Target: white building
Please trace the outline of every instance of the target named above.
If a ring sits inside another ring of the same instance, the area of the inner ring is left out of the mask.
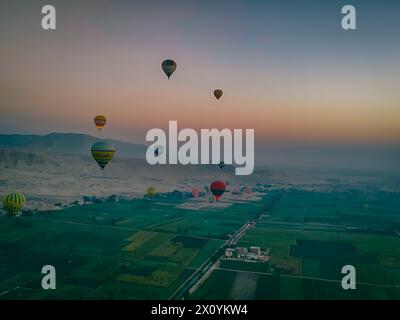
[[[232,258],[234,256],[235,250],[236,249],[231,248],[227,248],[225,251],[225,257],[228,258]]]
[[[238,247],[236,250],[237,259],[238,258],[246,258],[248,251],[248,249],[244,247]]]

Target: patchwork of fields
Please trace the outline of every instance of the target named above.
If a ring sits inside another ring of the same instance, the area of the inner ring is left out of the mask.
[[[240,299],[251,297],[255,299],[400,299],[400,238],[393,229],[399,221],[400,213],[400,203],[398,195],[384,193],[369,195],[354,192],[336,193],[305,192],[297,190],[292,190],[285,193],[273,210],[241,239],[238,245],[244,247],[257,246],[271,249],[271,260],[267,263],[253,263],[238,261],[223,261],[221,265],[190,298],[195,299],[209,298]],[[349,264],[356,268],[357,289],[345,291],[341,288],[342,267]],[[279,263],[291,267],[290,271],[279,274],[271,268]],[[238,293],[238,282],[242,282],[242,291]],[[248,281],[257,283],[257,286],[248,286]],[[359,222],[355,230],[355,215]],[[379,224],[371,223],[379,220]]]
[[[200,266],[204,263],[215,250],[223,244],[228,235],[238,229],[262,210],[270,196],[266,196],[262,201],[231,204],[222,208],[211,205],[200,210],[189,210],[180,208],[181,201],[165,199],[159,200],[139,199],[123,202],[90,204],[72,207],[61,211],[39,213],[32,216],[22,216],[15,218],[4,216],[0,218],[0,299],[72,299],[76,298],[95,299],[166,299]],[[57,290],[47,291],[41,289],[41,267],[48,264],[55,266],[57,273]],[[204,199],[194,199],[188,201],[208,201]]]
[[[295,277],[284,275],[273,275],[244,272],[240,272],[231,270],[215,270],[210,277],[190,298],[193,299],[203,299],[205,296],[209,299],[246,299],[271,300],[308,300],[327,299],[331,300],[340,299],[400,299],[400,288],[374,286],[363,284],[357,284],[357,290],[343,290],[338,282],[314,279]]]
[[[305,191],[291,189],[270,191],[253,201],[234,201],[221,204],[201,205],[201,209],[195,210],[196,203],[206,199],[190,199],[190,209],[184,207],[182,199],[143,199],[69,207],[62,211],[46,212],[15,218],[6,216],[0,217],[0,299],[167,299],[236,231],[249,221],[257,220],[256,225],[241,238],[237,246],[257,246],[271,249],[271,259],[266,263],[224,260],[188,298],[193,299],[400,299],[400,238],[394,231],[399,222],[400,203],[398,195],[387,193],[367,194],[353,191],[333,192]],[[345,291],[341,287],[341,267],[346,264],[355,265],[357,272],[357,289]],[[48,264],[54,265],[57,272],[57,290],[41,290],[41,267]],[[288,267],[283,271],[278,268],[279,264]]]

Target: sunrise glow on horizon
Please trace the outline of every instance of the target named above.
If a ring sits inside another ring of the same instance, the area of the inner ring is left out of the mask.
[[[1,133],[22,133],[77,132],[96,134],[91,122],[95,114],[106,114],[109,121],[107,135],[111,138],[143,143],[146,132],[151,128],[166,127],[169,120],[177,120],[180,126],[194,128],[255,128],[257,141],[292,141],[338,143],[400,143],[400,94],[398,87],[400,80],[400,46],[395,37],[399,24],[395,19],[395,12],[377,25],[360,24],[359,30],[352,33],[343,32],[338,24],[340,13],[332,9],[335,5],[318,2],[314,9],[298,7],[282,2],[255,1],[248,7],[237,1],[230,1],[229,6],[215,5],[206,1],[202,5],[187,1],[170,5],[159,1],[157,5],[102,2],[85,2],[78,12],[74,10],[75,1],[56,3],[60,12],[56,33],[43,34],[36,26],[38,13],[34,2],[21,6],[10,1],[7,5],[8,11],[0,10],[2,24],[9,26],[0,28],[0,50],[2,54],[0,101],[1,113],[8,116],[0,118]],[[161,69],[161,61],[171,57],[179,64],[175,74],[168,81]],[[380,11],[379,2],[374,2],[359,11],[360,15],[379,18]],[[213,96],[214,88],[223,88],[224,95],[218,102]]]

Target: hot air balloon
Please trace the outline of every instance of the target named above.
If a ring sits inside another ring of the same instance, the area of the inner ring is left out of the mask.
[[[10,215],[17,216],[18,214],[24,206],[26,201],[24,195],[20,193],[10,193],[4,197],[3,200],[3,209]]]
[[[99,141],[95,143],[94,143],[91,148],[91,152],[92,156],[101,168],[103,171],[105,167],[110,161],[111,161],[116,151],[114,147],[114,146],[107,142],[103,141]]]
[[[224,182],[222,181],[214,181],[210,186],[211,193],[213,194],[216,200],[219,200],[222,195],[225,191],[225,189],[226,187]]]
[[[156,194],[156,188],[152,186],[148,188],[147,191],[147,195],[151,197],[155,196]]]
[[[199,196],[199,190],[197,188],[193,188],[195,189],[192,189],[192,194],[194,198],[198,198]]]
[[[223,91],[219,89],[216,89],[214,92],[214,96],[215,96],[217,100],[219,100],[223,94]]]
[[[101,131],[104,127],[106,123],[106,117],[103,115],[98,115],[94,118],[94,122],[98,130]]]
[[[173,74],[177,67],[177,65],[174,60],[167,59],[162,62],[162,68],[165,73],[169,79],[172,74]]]
[[[224,161],[220,161],[220,163],[218,165],[220,169],[223,169],[225,166]]]

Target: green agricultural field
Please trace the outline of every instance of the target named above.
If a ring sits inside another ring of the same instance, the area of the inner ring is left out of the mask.
[[[258,246],[268,248],[271,250],[272,257],[270,261],[272,263],[284,263],[288,264],[293,267],[293,274],[300,274],[300,259],[293,257],[289,256],[289,246],[295,244],[296,237],[292,230],[269,228],[261,228],[256,226],[248,232],[242,240],[238,244],[238,246],[250,247],[251,246]]]
[[[278,221],[309,224],[330,225],[365,228],[373,227],[378,228],[390,229],[393,223],[400,223],[400,205],[397,195],[389,192],[362,193],[354,190],[340,193],[332,192],[313,192],[293,189],[286,192],[272,212],[270,219],[272,221]]]
[[[226,269],[239,270],[247,271],[260,272],[268,272],[268,267],[269,263],[261,263],[249,262],[241,261],[229,260],[225,260],[221,262],[220,268]]]
[[[339,281],[334,281],[316,280],[285,275],[267,275],[255,274],[251,272],[240,272],[221,270],[215,270],[199,289],[188,298],[193,299],[217,299],[229,299],[238,298],[242,299],[271,300],[300,300],[304,299],[311,300],[331,300],[352,299],[356,300],[373,299],[400,299],[400,288],[358,284],[356,290],[343,290]],[[256,285],[249,285],[249,281],[256,280]],[[242,290],[237,292],[238,287]]]
[[[261,211],[268,199],[259,202],[250,202],[246,204],[234,204],[228,208],[204,210],[199,211],[177,208],[181,201],[138,199],[113,203],[100,203],[77,206],[54,212],[43,212],[30,216],[23,216],[16,218],[0,217],[0,299],[54,299],[92,298],[109,299],[119,298],[134,299],[166,299],[192,274],[193,270],[203,264],[217,248],[224,243],[223,239]],[[40,272],[43,265],[54,265],[57,272],[57,290],[53,292],[42,290],[40,284],[42,276]]]
[[[203,262],[218,248],[224,243],[222,240],[209,239],[207,242],[202,248],[194,259],[193,259],[189,265],[189,267],[196,268],[200,267]]]
[[[317,252],[312,251],[313,257],[307,256],[308,259],[313,258],[320,262],[306,262],[306,266],[303,265],[303,274],[318,277],[322,276],[331,279],[337,279],[340,267],[347,263],[353,264],[360,269],[359,279],[365,282],[380,283],[385,284],[392,283],[398,283],[398,279],[396,275],[391,276],[391,268],[399,269],[400,259],[400,238],[395,236],[384,235],[359,234],[348,232],[331,232],[311,231],[274,228],[264,228],[256,227],[250,230],[238,245],[243,246],[258,246],[270,248],[272,256],[270,263],[276,262],[288,264],[295,268],[293,274],[300,275],[302,254],[294,256],[290,254],[290,246],[294,246],[297,240],[320,241],[326,241],[335,245],[342,243],[351,243],[356,253],[354,257],[349,256],[347,260],[343,254],[346,247],[340,246],[324,252],[331,255],[330,261],[317,255]],[[309,250],[315,250],[313,247]],[[309,263],[313,264],[312,268]]]
[[[359,232],[346,230],[346,225],[355,219],[364,226],[379,221],[386,227],[397,220],[400,201],[386,193],[370,196],[360,193],[326,193],[291,190],[284,193],[274,190],[257,201],[235,203],[228,207],[196,210],[179,207],[183,200],[153,199],[138,199],[113,203],[100,203],[77,206],[54,212],[44,212],[16,218],[0,217],[0,299],[167,299],[199,267],[236,231],[247,222],[256,218],[262,213],[266,215],[238,241],[239,246],[258,246],[271,249],[272,259],[267,263],[252,263],[240,261],[224,261],[189,298],[228,299],[399,299],[396,284],[400,284],[400,238],[388,229],[379,235],[371,231]],[[358,292],[344,292],[338,285],[342,265],[351,262],[357,268]],[[45,291],[41,289],[41,267],[47,264],[55,265],[57,272],[57,291]],[[282,274],[270,274],[276,264],[288,265],[293,269]]]
[[[276,300],[280,299],[280,293],[281,289],[280,276],[278,275],[259,275],[259,277],[257,287],[255,293],[255,298],[259,300]]]
[[[236,272],[230,272],[219,270],[215,270],[201,287],[192,294],[189,298],[192,299],[231,299],[230,293],[236,276]]]

